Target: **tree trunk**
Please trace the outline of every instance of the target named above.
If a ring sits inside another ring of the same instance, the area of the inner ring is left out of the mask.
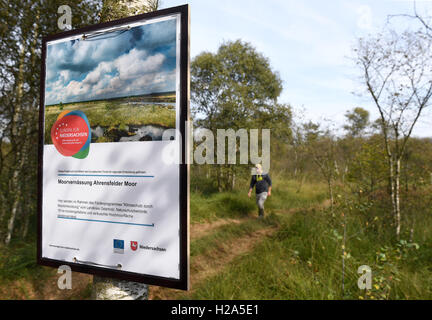
[[[217,182],[218,192],[222,192],[222,183],[221,185],[222,181],[221,176],[222,174],[221,165],[218,165],[217,170]]]
[[[305,181],[306,177],[305,173],[301,172],[300,182],[299,183],[298,187],[296,191],[296,193],[300,193],[302,187]]]
[[[29,224],[30,216],[29,214],[26,214],[24,219],[25,219],[23,227],[22,235],[22,239],[25,240],[26,238],[27,237]]]
[[[21,189],[19,183],[19,175],[23,164],[24,154],[25,150],[19,150],[19,144],[18,140],[19,132],[18,124],[21,116],[22,116],[22,102],[24,79],[24,70],[25,56],[26,42],[23,38],[19,56],[19,66],[16,85],[16,99],[13,117],[11,127],[11,135],[10,139],[12,148],[16,153],[14,161],[14,165],[11,182],[11,187],[13,198],[11,213],[7,226],[7,232],[5,240],[5,245],[9,245],[11,239],[19,204]]]
[[[396,162],[395,182],[394,187],[395,187],[394,194],[395,198],[394,200],[395,208],[394,206],[395,211],[396,225],[396,235],[398,242],[400,238],[401,221],[400,204],[400,159],[397,159]]]
[[[345,264],[346,246],[346,230],[347,232],[346,223],[347,223],[346,214],[344,213],[342,213],[343,217],[343,235],[342,254],[342,298],[344,298],[345,292]]]
[[[18,204],[19,198],[15,198],[12,209],[11,216],[10,216],[8,221],[6,237],[4,242],[7,247],[10,243],[12,237],[12,233],[14,228],[15,219],[16,217]]]
[[[328,184],[330,200],[331,209],[333,212],[333,206],[334,202],[333,191],[332,180],[330,177],[328,180]]]
[[[412,215],[412,220],[410,232],[409,242],[412,243],[414,239],[414,235],[415,221],[415,217],[416,216]]]
[[[232,170],[231,185],[231,190],[234,190],[236,181],[235,179],[236,179],[235,167],[233,167]]]
[[[93,276],[92,299],[97,300],[148,300],[149,289],[147,284],[145,284],[116,279]]]
[[[37,43],[39,36],[40,7],[36,7],[35,17],[34,22],[34,28],[33,39],[31,43],[30,49],[31,65],[31,70],[36,70],[36,56],[37,58],[36,49],[39,43]],[[30,219],[31,213],[33,209],[28,203],[28,198],[26,198],[25,203],[22,207],[21,212],[24,216],[24,222],[22,226],[22,239],[25,239],[27,237]],[[24,167],[24,163],[28,163],[28,153],[29,155],[31,145],[29,143],[25,143],[23,147],[22,160],[22,165],[20,169],[21,171]],[[24,122],[29,123],[26,132],[26,138],[30,136],[33,129],[35,129],[33,123],[33,119],[28,119]],[[35,104],[33,104],[30,110],[37,110]],[[27,194],[28,190],[26,192],[25,188],[20,194]]]
[[[15,221],[17,215],[19,203],[21,199],[21,189],[19,185],[19,170],[20,169],[16,168],[13,173],[12,182],[12,190],[14,190],[14,198],[11,210],[11,214],[8,221],[6,238],[5,239],[5,245],[8,246],[11,240],[14,227]]]
[[[148,300],[149,286],[145,284],[109,278],[102,278],[94,275],[93,280],[92,297],[96,300]],[[134,1],[125,2],[125,5],[131,10],[135,10],[135,14],[140,12],[141,8],[148,12],[157,10],[160,4],[160,1],[154,0],[136,0]],[[104,20],[102,16],[100,20]]]
[[[4,198],[3,192],[0,192],[0,222],[3,222],[3,219],[6,213],[6,211],[5,207],[7,206],[7,202],[5,196]],[[3,238],[3,228],[0,228],[0,237]]]
[[[22,191],[22,185],[20,182],[20,174],[23,169],[26,162],[27,156],[27,152],[28,152],[27,148],[29,145],[29,140],[26,140],[23,145],[21,150],[17,152],[17,157],[18,163],[14,169],[13,174],[11,181],[11,190],[13,190],[14,197],[12,206],[11,211],[11,215],[8,220],[7,233],[5,241],[5,245],[9,245],[11,240],[17,214],[21,199]],[[29,126],[26,131],[27,137],[29,133]]]
[[[406,162],[405,173],[405,191],[407,194],[409,190],[408,175],[408,165]]]
[[[389,185],[390,193],[392,208],[392,213],[393,217],[396,217],[396,212],[395,193],[395,184],[394,169],[393,158],[391,154],[388,158],[389,166],[389,181],[390,187]]]

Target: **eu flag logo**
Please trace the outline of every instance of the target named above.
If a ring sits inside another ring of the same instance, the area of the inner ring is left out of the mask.
[[[113,242],[114,249],[114,253],[119,253],[123,254],[124,252],[124,240],[114,239]]]

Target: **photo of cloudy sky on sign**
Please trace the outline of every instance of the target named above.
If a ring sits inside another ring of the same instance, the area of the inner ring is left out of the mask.
[[[143,25],[126,30],[107,33],[86,40],[78,39],[48,45],[46,61],[46,81],[45,104],[49,105],[81,101],[95,100],[163,92],[170,92],[175,91],[176,65],[176,19],[169,20]]]

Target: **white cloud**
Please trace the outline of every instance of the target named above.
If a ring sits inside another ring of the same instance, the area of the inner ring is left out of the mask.
[[[82,82],[86,84],[93,85],[98,83],[104,74],[112,71],[113,69],[113,64],[108,62],[101,62],[95,69],[88,73],[84,80]]]
[[[134,48],[129,52],[120,56],[111,62],[104,61],[100,63],[81,81],[73,80],[68,83],[70,76],[69,71],[65,70],[61,71],[59,78],[52,86],[50,91],[47,94],[47,101],[64,101],[79,100],[83,98],[90,99],[110,98],[118,95],[119,92],[124,95],[129,94],[137,94],[153,90],[173,90],[171,84],[175,83],[175,71],[166,72],[160,71],[165,59],[164,55],[160,53],[153,55],[147,55],[146,51]]]
[[[155,55],[147,57],[145,51],[134,49],[127,54],[121,56],[114,61],[114,65],[118,71],[120,78],[125,79],[129,79],[134,78],[141,75],[154,72],[160,69],[164,61],[165,57],[164,55],[159,53]]]

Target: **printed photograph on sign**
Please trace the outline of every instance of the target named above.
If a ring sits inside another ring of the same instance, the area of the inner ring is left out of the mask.
[[[45,107],[45,144],[55,144],[60,153],[64,148],[67,155],[78,157],[85,155],[90,143],[141,141],[159,141],[163,139],[163,132],[168,129],[175,129],[176,117],[175,105],[176,101],[176,21],[172,19],[164,21],[116,30],[51,44],[47,47],[47,61],[55,62],[47,65],[46,76]],[[82,128],[85,121],[89,126],[88,132]],[[70,122],[76,123],[73,129]]]

